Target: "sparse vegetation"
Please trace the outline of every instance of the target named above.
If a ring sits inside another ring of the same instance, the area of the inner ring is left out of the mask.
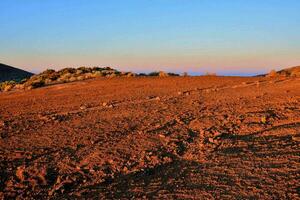
[[[13,89],[16,84],[16,82],[14,81],[6,81],[1,83],[0,84],[0,91],[6,92],[7,91],[11,91],[9,90]]]
[[[267,77],[300,77],[300,66],[296,66],[298,67],[293,67],[281,70],[276,72],[275,70],[271,70],[266,76]]]
[[[101,67],[96,67],[90,68],[85,66],[77,68],[66,68],[56,71],[52,69],[48,69],[41,73],[36,75],[34,75],[27,79],[25,79],[17,83],[12,81],[8,82],[8,81],[1,83],[0,87],[0,91],[6,91],[22,89],[32,89],[54,84],[65,83],[84,80],[89,79],[100,77],[114,78],[115,77],[125,77],[148,76],[156,76],[161,77],[176,76],[180,75],[173,73],[167,73],[162,71],[149,73],[150,74],[137,74],[130,72],[120,72],[116,70],[109,67],[99,68]]]
[[[217,76],[217,74],[215,73],[208,72],[204,74],[206,75],[204,76]]]
[[[172,73],[168,73],[163,71],[159,71],[157,72],[152,72],[147,75],[143,74],[142,76],[156,76],[161,77],[176,76],[180,76],[178,74]]]
[[[271,70],[268,74],[267,77],[276,77],[278,75],[276,71],[275,70]]]
[[[78,81],[99,77],[114,77],[123,75],[128,77],[136,75],[130,72],[127,72],[123,74],[118,71],[113,69],[109,67],[102,68],[96,67],[91,68],[85,67],[80,67],[76,69],[74,68],[65,68],[61,70],[57,71],[52,69],[48,69],[38,75],[34,75],[27,79],[22,80],[18,83],[10,81],[3,82],[0,86],[0,91],[9,91],[15,89],[32,89],[42,87],[48,85]]]
[[[185,77],[189,76],[187,72],[184,72],[183,75]]]

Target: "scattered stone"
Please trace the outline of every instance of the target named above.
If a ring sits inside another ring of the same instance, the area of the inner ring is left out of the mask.
[[[81,110],[86,110],[87,108],[87,106],[83,105],[81,106],[80,107]]]
[[[129,171],[127,167],[125,166],[123,169],[124,174],[125,173],[129,173],[127,172]]]
[[[18,179],[22,182],[25,180],[24,172],[25,170],[25,166],[21,165],[23,166],[19,166],[16,171],[16,175]]]
[[[172,158],[171,158],[167,156],[165,156],[164,158],[163,156],[163,161],[167,163],[172,162]]]
[[[222,132],[217,131],[213,133],[215,138],[218,137],[219,137],[224,134],[220,133]]]
[[[300,142],[300,137],[298,136],[299,137],[295,136],[292,136],[292,140],[298,142]]]
[[[215,140],[212,138],[208,138],[208,141],[211,143],[215,143]]]
[[[0,127],[4,127],[5,126],[5,122],[2,120],[0,120]]]

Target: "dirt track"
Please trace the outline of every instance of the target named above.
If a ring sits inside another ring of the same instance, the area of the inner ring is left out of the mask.
[[[131,198],[188,199],[300,199],[300,186],[299,182],[300,168],[300,79],[293,78],[277,79],[254,78],[204,77],[172,77],[168,78],[120,78],[92,80],[59,85],[23,92],[0,93],[0,197],[48,199],[75,198],[126,199]]]

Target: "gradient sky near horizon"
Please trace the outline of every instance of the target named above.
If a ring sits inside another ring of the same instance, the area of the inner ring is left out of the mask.
[[[39,72],[48,68],[59,69],[65,67],[94,66],[112,66],[118,69],[127,71],[144,72],[163,70],[175,72],[187,72],[195,74],[210,72],[227,75],[251,75],[300,64],[300,0],[108,0],[0,0],[0,62],[35,72]]]

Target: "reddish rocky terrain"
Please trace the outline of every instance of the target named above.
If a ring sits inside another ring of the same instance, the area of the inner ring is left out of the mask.
[[[15,91],[0,94],[0,198],[39,199],[151,199],[299,199],[300,187],[299,180],[300,170],[300,79],[295,77],[266,78],[262,77],[248,78],[206,76],[208,77],[124,78],[103,78],[57,85],[26,91]]]

